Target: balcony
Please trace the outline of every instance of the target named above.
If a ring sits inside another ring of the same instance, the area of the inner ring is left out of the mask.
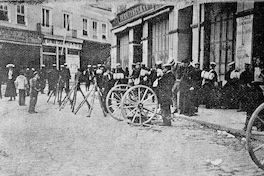
[[[54,26],[52,25],[44,25],[40,23],[37,23],[37,31],[42,34],[49,34],[53,35],[54,33]]]

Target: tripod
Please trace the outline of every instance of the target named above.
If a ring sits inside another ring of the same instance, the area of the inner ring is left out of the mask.
[[[73,113],[75,108],[77,97],[77,91],[80,91],[84,99],[86,98],[84,97],[86,97],[81,89],[78,89],[79,85],[78,86],[78,81],[76,81],[70,90],[68,94],[66,94],[66,95],[63,99],[61,104],[59,110],[62,110],[66,105],[70,100],[70,102],[72,111]],[[86,103],[88,106],[89,109],[90,107],[90,105],[88,101],[86,99],[83,104],[86,102]],[[72,100],[71,97],[71,96],[73,96]]]
[[[90,92],[88,92],[88,93],[84,98],[84,99],[78,106],[74,112],[74,114],[78,114],[77,113],[86,101],[87,102],[88,102],[88,98],[91,97],[91,104],[88,103],[89,109],[87,117],[90,117],[93,109],[94,107],[94,101],[96,96],[96,92],[97,94],[101,108],[105,117],[107,114],[104,108],[102,98],[102,94],[100,90],[100,89],[97,84],[97,80],[95,78],[94,80],[94,86]]]
[[[48,103],[52,96],[53,94],[54,96],[54,100],[53,104],[55,104],[56,100],[56,98],[59,103],[59,105],[61,104],[62,92],[62,80],[60,76],[56,84],[56,88],[52,90],[50,94],[49,95],[47,102]]]

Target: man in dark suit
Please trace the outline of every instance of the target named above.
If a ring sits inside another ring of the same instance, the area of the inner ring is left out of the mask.
[[[171,126],[171,111],[170,107],[172,104],[172,88],[174,84],[175,80],[175,76],[173,74],[171,70],[171,64],[164,64],[164,72],[163,76],[159,79],[158,84],[158,97],[161,108],[161,112],[163,121],[163,124],[161,125],[167,126]]]

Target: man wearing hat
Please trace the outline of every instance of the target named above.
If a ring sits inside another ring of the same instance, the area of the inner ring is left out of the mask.
[[[192,65],[190,65],[190,60],[186,59],[182,61],[184,63],[181,74],[181,79],[179,87],[180,93],[180,105],[179,110],[180,108],[180,113],[189,116],[195,115],[195,109],[193,99],[194,89],[193,80],[193,75],[194,69]]]
[[[163,120],[163,124],[161,125],[167,126],[171,126],[171,111],[170,107],[172,104],[172,88],[174,84],[175,80],[175,76],[173,74],[171,70],[171,65],[170,63],[162,65],[164,68],[163,73],[164,73],[162,77],[159,79],[158,84],[158,98],[161,109],[162,118]]]
[[[228,64],[229,69],[225,74],[225,80],[227,81],[222,90],[223,97],[222,100],[224,107],[225,108],[232,108],[230,109],[238,108],[238,104],[237,100],[238,94],[239,86],[238,77],[231,76],[234,75],[236,73],[235,66],[235,62],[232,62]]]
[[[59,77],[59,73],[57,69],[56,68],[56,64],[51,65],[53,66],[53,67],[49,73],[48,76],[48,80],[49,88],[48,95],[53,91],[55,94],[56,88],[56,87]]]
[[[200,68],[200,64],[201,63],[197,62],[195,64],[194,70],[192,74],[193,88],[194,86],[193,96],[193,100],[195,108],[195,112],[198,112],[198,108],[200,103],[200,96],[202,83],[202,79],[201,75],[202,71]]]
[[[240,74],[239,83],[239,91],[238,96],[239,106],[239,110],[237,111],[244,111],[246,108],[247,104],[246,100],[248,99],[247,94],[250,90],[251,84],[254,80],[254,74],[251,68],[251,64],[247,63],[246,62],[244,68],[245,70]]]
[[[35,107],[37,102],[38,93],[41,89],[40,90],[39,77],[40,79],[39,74],[36,70],[33,74],[34,75],[33,78],[30,79],[30,101],[29,108],[28,112],[31,114],[34,113],[38,113],[35,111]]]
[[[41,65],[41,70],[40,68],[39,74],[40,78],[39,81],[41,85],[41,93],[44,94],[44,90],[46,85],[46,72],[45,65]]]
[[[216,64],[215,62],[211,62],[210,65],[210,69],[209,73],[213,75],[213,79],[204,79],[203,90],[205,92],[204,97],[205,107],[210,109],[216,106],[216,93],[218,81],[218,76],[215,70]]]
[[[61,72],[60,72],[62,83],[64,84],[63,87],[65,87],[65,91],[67,95],[69,91],[69,81],[71,78],[71,76],[69,68],[67,67],[67,63],[63,63],[65,64],[61,67]]]

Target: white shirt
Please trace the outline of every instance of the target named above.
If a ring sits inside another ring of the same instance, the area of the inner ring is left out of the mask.
[[[27,78],[23,75],[19,75],[16,79],[15,82],[15,86],[16,84],[17,89],[24,89],[22,90],[26,89],[26,88],[28,84]]]

